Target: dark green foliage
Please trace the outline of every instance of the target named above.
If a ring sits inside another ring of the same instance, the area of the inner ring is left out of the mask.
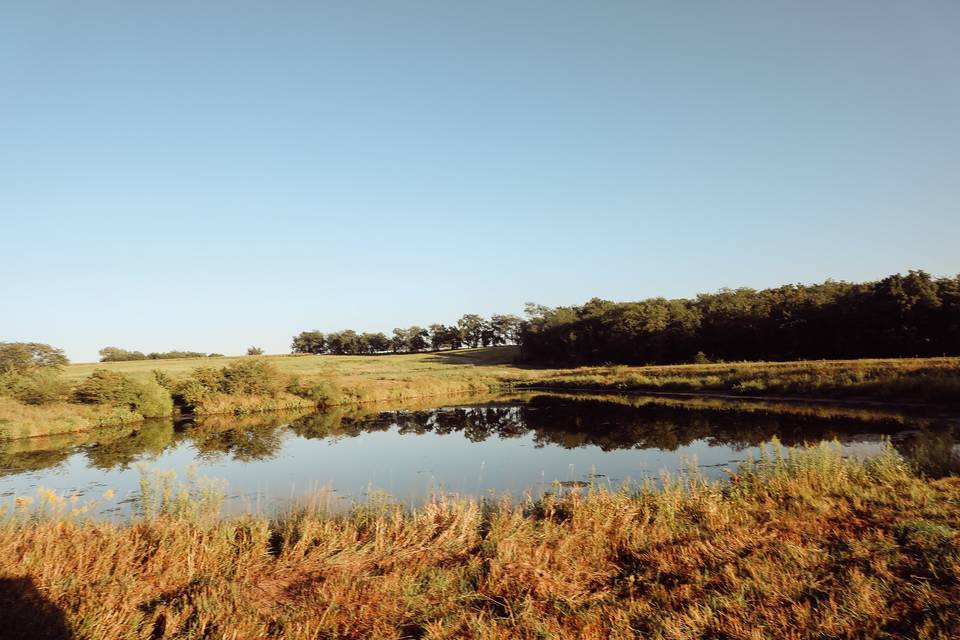
[[[252,346],[247,349],[246,355],[251,356],[259,356],[264,354],[264,351],[261,347]]]
[[[376,333],[365,333],[361,335],[361,340],[364,344],[368,353],[377,353],[389,351],[391,344],[389,338],[381,332]]]
[[[74,389],[73,397],[76,402],[87,404],[100,404],[119,407],[126,407],[146,417],[160,417],[172,414],[172,400],[169,392],[155,381],[138,381],[119,373],[103,369],[97,369]]]
[[[305,331],[294,337],[291,346],[292,353],[318,354],[323,353],[327,350],[326,338],[324,334],[319,331]]]
[[[43,343],[0,342],[0,374],[11,372],[23,373],[36,368],[43,368],[47,367],[57,369],[70,363],[62,350]]]
[[[528,361],[572,364],[613,362],[642,364],[717,361],[929,356],[960,353],[960,277],[935,279],[923,271],[910,271],[907,276],[893,275],[878,282],[850,283],[829,281],[815,285],[789,285],[760,291],[744,288],[699,295],[694,299],[652,299],[621,304],[595,298],[582,306],[551,308],[528,304],[528,319],[520,333],[521,352]]]
[[[456,325],[431,324],[427,330],[417,325],[406,328],[395,328],[390,338],[381,333],[358,333],[352,330],[346,330],[325,335],[318,331],[305,331],[294,337],[291,346],[293,353],[331,354],[342,355],[378,354],[390,351],[395,353],[404,352],[413,353],[427,350],[458,349],[466,345],[474,347],[517,343],[523,323],[521,319],[512,315],[495,315],[488,321],[475,314],[469,314],[462,317]]]

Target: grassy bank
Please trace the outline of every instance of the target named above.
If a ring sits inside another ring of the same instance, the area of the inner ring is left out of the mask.
[[[251,516],[227,520],[216,515],[217,492],[202,489],[182,494],[163,480],[146,488],[146,515],[125,523],[94,522],[68,512],[81,506],[49,493],[11,509],[0,526],[0,622],[4,629],[24,629],[22,637],[147,638],[462,638],[568,638],[951,637],[960,625],[960,479],[929,481],[918,477],[892,453],[870,461],[842,460],[837,449],[826,445],[812,450],[788,452],[740,467],[728,485],[708,483],[694,476],[635,494],[596,491],[550,498],[536,505],[440,500],[410,512],[383,502],[362,505],[347,515],[331,516],[311,506],[274,518]]]
[[[541,371],[519,386],[535,386],[559,389],[574,389],[667,392],[810,398],[816,399],[849,398],[880,401],[960,404],[960,357],[883,360],[860,360],[736,363],[641,367],[611,366]]]
[[[430,353],[371,356],[267,356],[261,359],[288,381],[267,392],[202,393],[193,403],[192,410],[200,414],[235,414],[376,402],[394,402],[531,387],[567,390],[660,392],[757,396],[782,396],[817,399],[846,399],[954,405],[960,403],[960,358],[752,363],[635,367],[616,366],[567,369],[526,368],[512,364],[517,350],[511,346]],[[142,417],[130,409],[57,402],[36,407],[0,397],[0,439],[74,432],[139,421]],[[172,389],[204,367],[233,367],[250,360],[243,358],[136,361],[69,365],[62,374],[67,384],[80,385],[98,370],[122,375],[141,384],[153,383],[159,370]]]

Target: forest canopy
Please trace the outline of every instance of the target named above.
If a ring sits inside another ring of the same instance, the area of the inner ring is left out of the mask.
[[[435,324],[394,329],[391,336],[347,330],[326,334],[319,331],[303,331],[292,339],[293,353],[360,354],[411,352],[509,344],[520,345],[521,359],[534,364],[569,365],[608,363],[655,364],[721,361],[930,356],[960,354],[960,276],[935,278],[921,270],[910,270],[907,275],[895,274],[878,281],[855,283],[829,280],[816,285],[791,284],[760,290],[748,288],[726,289],[689,298],[651,298],[633,302],[616,302],[595,298],[579,306],[548,307],[528,302],[525,320],[513,315],[494,315],[489,318],[467,313],[453,325]]]
[[[683,299],[652,298],[635,302],[613,302],[595,298],[580,306],[550,308],[529,304],[519,338],[523,359],[532,362],[566,365],[600,363],[655,364],[724,360],[777,360],[954,355],[960,353],[960,276],[935,278],[919,270],[873,282],[855,283],[830,281],[812,285],[793,284],[758,291],[750,288],[727,289]]]

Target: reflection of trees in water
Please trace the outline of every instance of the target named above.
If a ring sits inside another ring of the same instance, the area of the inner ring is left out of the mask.
[[[42,469],[54,467],[67,460],[75,451],[71,448],[22,450],[13,451],[4,449],[0,444],[0,476],[12,475]]]
[[[552,445],[568,448],[595,446],[605,451],[654,448],[672,451],[698,440],[739,448],[755,446],[776,436],[786,445],[862,435],[870,440],[882,434],[892,435],[894,444],[926,473],[940,475],[951,470],[960,472],[960,457],[954,448],[960,434],[955,425],[920,420],[913,422],[901,415],[858,413],[817,410],[752,406],[748,411],[738,410],[736,403],[687,402],[634,397],[594,398],[543,394],[521,404],[510,402],[426,410],[377,412],[343,409],[294,417],[278,413],[240,418],[225,416],[175,427],[171,421],[156,421],[79,446],[95,468],[126,467],[145,454],[157,455],[179,442],[189,441],[203,458],[231,457],[242,462],[276,457],[288,431],[302,438],[316,439],[354,437],[364,433],[381,432],[396,428],[400,434],[461,434],[473,443],[494,437],[504,439],[530,435],[537,447]],[[12,454],[0,449],[0,467],[16,472],[56,465],[77,450],[75,442],[72,447],[20,451]],[[906,426],[918,427],[904,432]]]
[[[191,440],[200,457],[206,459],[215,459],[229,454],[232,459],[245,462],[271,458],[276,456],[282,448],[283,431],[275,426],[249,427],[211,431],[200,430],[192,435]]]
[[[101,469],[125,468],[144,455],[158,455],[172,445],[178,437],[171,420],[149,420],[132,427],[122,427],[110,428],[87,433],[47,438],[39,438],[0,444],[0,475],[5,475],[54,467],[64,462],[73,455],[79,452],[86,456],[91,467]]]
[[[939,431],[921,430],[907,434],[896,446],[903,456],[911,461],[920,472],[931,477],[941,477],[960,474],[960,429],[955,425],[947,425]]]
[[[158,456],[175,442],[177,435],[172,421],[157,421],[146,422],[130,432],[127,436],[89,445],[84,450],[91,467],[102,469],[126,468],[145,455]]]

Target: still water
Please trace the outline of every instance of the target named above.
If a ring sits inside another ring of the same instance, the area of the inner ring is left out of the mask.
[[[321,494],[332,509],[367,499],[371,491],[386,492],[395,500],[413,505],[434,494],[539,496],[558,487],[596,483],[615,488],[697,465],[706,476],[720,479],[748,455],[757,455],[760,444],[776,436],[786,445],[839,439],[846,455],[868,456],[881,451],[887,442],[934,474],[946,471],[960,459],[958,422],[950,417],[876,409],[702,399],[533,393],[453,402],[437,407],[411,405],[389,410],[372,406],[321,413],[246,417],[214,417],[196,421],[152,421],[128,428],[89,434],[0,443],[0,505],[18,496],[33,495],[42,487],[86,500],[112,489],[116,497],[98,509],[101,514],[125,515],[135,508],[141,475],[152,470],[175,471],[182,480],[189,474],[227,481],[227,509],[268,511],[307,494]]]

